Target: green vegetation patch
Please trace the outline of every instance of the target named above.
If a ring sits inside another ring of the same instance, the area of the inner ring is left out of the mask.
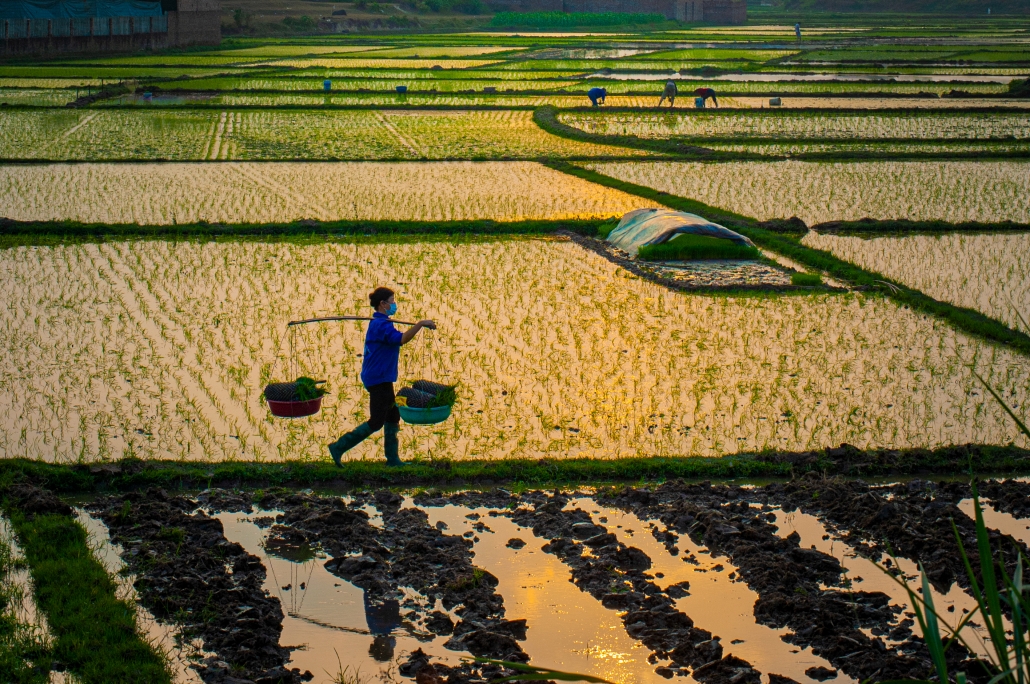
[[[30,567],[37,603],[46,616],[54,639],[52,657],[68,666],[82,684],[107,684],[114,682],[157,684],[173,681],[166,659],[147,643],[138,630],[135,609],[132,605],[116,598],[116,584],[90,550],[86,531],[72,518],[70,508],[64,513],[43,512],[55,507],[48,501],[41,508],[39,498],[6,498],[4,507]]]
[[[932,449],[862,450],[845,445],[818,451],[746,453],[719,457],[661,457],[606,459],[593,458],[464,460],[414,458],[402,468],[390,467],[378,460],[344,461],[341,468],[329,461],[242,462],[203,463],[184,461],[126,459],[90,465],[61,465],[26,459],[0,460],[0,476],[38,483],[55,492],[64,494],[137,490],[155,486],[171,489],[197,489],[209,487],[263,488],[272,486],[339,487],[444,485],[457,487],[508,484],[539,487],[557,484],[582,484],[627,481],[659,481],[675,478],[741,478],[790,477],[812,472],[857,476],[896,476],[932,473],[936,475],[1001,474],[1030,474],[1030,451],[1018,447],[969,444]]]
[[[491,21],[491,26],[508,27],[557,28],[593,26],[618,27],[628,25],[658,24],[666,21],[664,15],[655,13],[629,13],[607,12],[600,13],[584,12],[530,12],[526,13],[514,12],[498,12]]]
[[[819,274],[795,272],[791,276],[791,282],[793,285],[810,287],[813,286],[819,286],[823,284],[822,278]]]
[[[21,588],[13,581],[11,574],[24,565],[24,561],[15,559],[12,547],[0,537],[0,676],[6,684],[46,684],[50,683],[49,670],[50,656],[48,646],[39,630],[33,626],[19,621],[15,605],[26,599]]]
[[[741,245],[725,239],[689,234],[682,234],[667,242],[643,247],[637,253],[638,258],[649,261],[675,261],[732,259],[737,260],[752,260],[760,258],[760,253],[757,248]]]

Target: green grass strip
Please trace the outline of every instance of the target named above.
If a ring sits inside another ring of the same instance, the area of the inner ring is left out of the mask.
[[[937,235],[954,232],[961,232],[965,234],[982,232],[1030,232],[1030,224],[1017,223],[1012,221],[992,222],[974,222],[970,221],[953,223],[942,221],[881,220],[863,219],[855,221],[835,221],[812,225],[811,229],[820,233],[842,235],[875,236],[930,234]]]
[[[13,550],[6,540],[0,538],[0,681],[12,684],[48,684],[50,680],[49,674],[50,654],[40,632],[29,625],[19,621],[14,605],[23,601],[22,590],[12,582],[11,574],[21,562],[14,559]]]
[[[534,109],[533,120],[543,130],[553,135],[571,140],[602,145],[618,146],[710,160],[726,158],[740,159],[748,155],[730,153],[719,153],[707,148],[687,144],[676,140],[643,138],[633,135],[604,135],[591,133],[558,121],[559,110],[550,104]]]
[[[589,181],[660,203],[673,209],[698,214],[732,229],[751,239],[756,245],[778,253],[807,267],[854,286],[877,290],[904,306],[934,316],[971,335],[1006,345],[1030,356],[1030,336],[1009,327],[1003,323],[972,309],[957,306],[937,300],[875,272],[864,269],[840,259],[828,252],[802,245],[796,237],[763,229],[755,219],[650,188],[630,183],[566,163],[549,163],[550,167]]]
[[[288,223],[230,224],[199,222],[190,224],[154,225],[63,222],[26,222],[0,219],[0,247],[59,244],[82,241],[158,238],[162,239],[235,238],[302,238],[367,237],[375,238],[477,236],[541,235],[563,230],[589,235],[595,234],[599,220],[530,220],[509,222],[489,220],[441,221],[296,221]]]
[[[808,452],[757,452],[718,457],[647,457],[616,459],[589,458],[468,460],[414,459],[401,468],[390,468],[381,459],[344,462],[343,467],[333,466],[327,455],[324,461],[286,461],[277,463],[235,462],[208,463],[132,459],[87,465],[54,464],[28,459],[6,459],[0,462],[0,477],[15,477],[63,494],[137,490],[152,487],[193,490],[211,487],[263,488],[272,486],[335,487],[398,486],[521,486],[580,485],[610,482],[660,481],[670,479],[788,478],[812,471],[850,476],[900,476],[932,473],[936,475],[1001,474],[1030,474],[1030,451],[1018,447],[971,444],[934,449],[886,450],[861,450],[848,446]]]
[[[30,567],[37,603],[46,616],[54,639],[52,657],[66,665],[82,684],[109,684],[113,682],[159,684],[173,681],[166,660],[144,641],[137,629],[135,608],[115,597],[116,584],[90,550],[86,531],[70,516],[51,514],[29,518],[7,501],[5,508]]]

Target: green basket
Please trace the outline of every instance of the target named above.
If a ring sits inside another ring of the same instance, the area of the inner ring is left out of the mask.
[[[399,413],[405,422],[409,424],[424,425],[438,424],[446,420],[451,414],[452,410],[452,406],[441,406],[430,408],[415,408],[404,406],[398,406]]]

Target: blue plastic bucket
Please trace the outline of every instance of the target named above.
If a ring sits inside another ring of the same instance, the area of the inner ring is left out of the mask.
[[[451,414],[452,406],[442,406],[431,408],[415,408],[404,406],[398,406],[398,411],[405,422],[409,424],[420,425],[428,425],[440,423],[446,420]]]
[[[396,86],[396,92],[402,94],[407,92],[407,86],[403,85],[398,85],[400,86]]]
[[[696,97],[694,101],[695,105],[695,108],[705,108],[705,98],[700,97]]]

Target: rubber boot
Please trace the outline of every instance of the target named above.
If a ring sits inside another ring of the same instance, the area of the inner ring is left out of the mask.
[[[403,464],[398,455],[399,441],[398,437],[400,428],[399,423],[386,423],[384,426],[384,443],[386,462],[388,466],[401,466]]]
[[[367,422],[360,425],[352,431],[346,434],[327,447],[336,466],[341,467],[341,458],[344,453],[354,447],[372,434],[371,429]]]

